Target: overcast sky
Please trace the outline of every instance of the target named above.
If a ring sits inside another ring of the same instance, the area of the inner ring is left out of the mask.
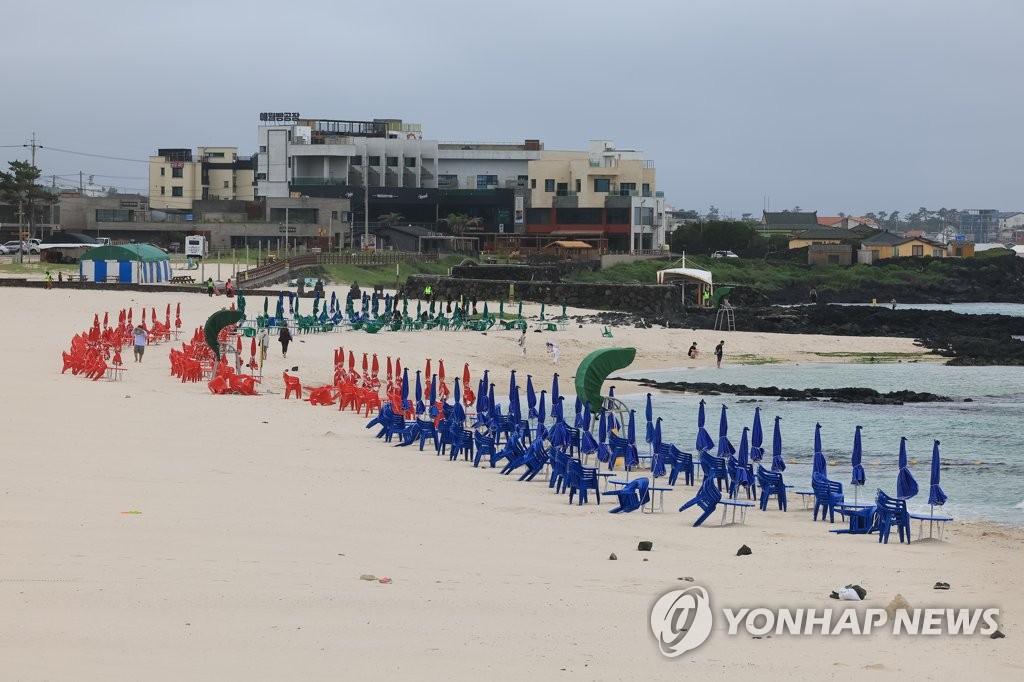
[[[89,3],[7,3],[0,46],[5,84],[0,110],[0,152],[4,161],[29,158],[25,145],[36,132],[40,170],[76,184],[79,170],[96,177],[94,182],[146,193],[146,159],[160,147],[238,146],[241,155],[255,153],[259,111],[297,111],[304,116],[361,120],[385,116],[423,124],[425,137],[447,141],[517,141],[539,137],[548,149],[585,149],[589,139],[612,139],[621,148],[640,149],[656,163],[658,187],[674,207],[706,210],[711,205],[732,216],[798,206],[827,215],[942,207],[1023,210],[1024,0],[637,0],[621,3],[568,0],[394,0],[390,2],[183,0],[168,3],[95,0]],[[120,157],[134,162],[90,157],[80,153]]]

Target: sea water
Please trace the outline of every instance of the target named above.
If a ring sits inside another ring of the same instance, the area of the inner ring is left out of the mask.
[[[738,449],[743,426],[752,427],[755,406],[760,407],[767,463],[770,467],[774,416],[780,416],[784,459],[789,463],[784,478],[797,489],[810,489],[815,424],[820,422],[824,454],[829,462],[828,477],[843,483],[848,501],[853,498],[850,457],[856,425],[862,426],[863,463],[868,481],[857,491],[860,501],[872,499],[877,488],[895,494],[900,436],[906,436],[910,467],[921,491],[910,503],[911,511],[926,511],[933,440],[940,440],[941,486],[949,498],[942,512],[960,519],[980,519],[1024,525],[1024,443],[1020,425],[1024,423],[1024,367],[952,367],[930,362],[873,364],[725,365],[720,369],[712,367],[622,372],[618,376],[669,381],[744,384],[754,387],[807,388],[867,387],[884,392],[904,389],[950,396],[954,401],[884,406],[817,401],[781,401],[773,397],[705,396],[668,392],[653,395],[654,418],[662,417],[663,440],[691,452],[696,438],[698,405],[702,397],[706,403],[706,429],[717,442],[722,404],[727,407],[728,437]],[[645,452],[645,396],[643,392],[617,396],[636,411],[636,426],[639,450]]]

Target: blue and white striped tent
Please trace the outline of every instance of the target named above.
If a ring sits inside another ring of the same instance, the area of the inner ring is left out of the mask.
[[[80,258],[80,273],[87,281],[105,282],[108,277],[117,277],[120,283],[152,283],[168,281],[171,276],[170,261],[166,252],[150,244],[127,244],[97,247],[88,251]]]

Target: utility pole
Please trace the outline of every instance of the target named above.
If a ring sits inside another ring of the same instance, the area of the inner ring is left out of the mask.
[[[80,194],[84,194],[84,172],[80,170],[79,174],[80,178],[79,185],[79,190]]]
[[[366,164],[365,166],[366,170],[364,180],[364,238],[362,248],[366,249],[369,243],[369,167],[369,147],[367,144],[365,159]]]

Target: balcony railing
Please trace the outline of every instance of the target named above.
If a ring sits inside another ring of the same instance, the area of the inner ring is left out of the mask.
[[[290,181],[292,185],[314,186],[337,185],[344,185],[348,183],[346,178],[338,177],[295,177]]]

